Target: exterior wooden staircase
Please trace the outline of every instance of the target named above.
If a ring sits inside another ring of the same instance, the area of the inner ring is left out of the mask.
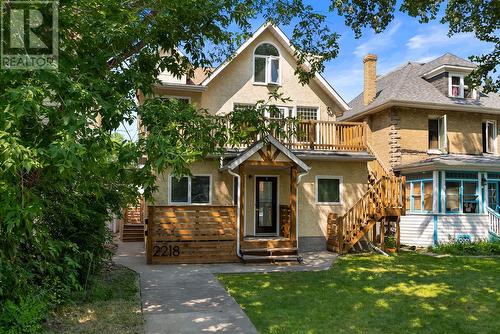
[[[401,215],[405,215],[405,178],[394,176],[381,176],[344,216],[339,217],[335,214],[331,213],[328,218],[327,231],[328,236],[327,245],[328,250],[342,254],[346,253],[354,247],[362,238],[366,241],[373,244],[379,244],[384,249],[384,240],[387,235],[393,235],[396,240],[396,243],[399,248],[399,222]]]
[[[122,224],[120,231],[120,237],[123,242],[137,242],[144,241],[143,204],[142,198],[140,202],[137,206],[131,206],[125,209],[123,213]]]

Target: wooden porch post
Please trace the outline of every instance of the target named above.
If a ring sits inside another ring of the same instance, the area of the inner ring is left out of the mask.
[[[398,251],[400,247],[400,216],[399,216],[396,221],[396,247]]]
[[[386,220],[384,217],[380,222],[380,245],[382,249],[385,247],[385,224]]]
[[[297,202],[297,169],[296,165],[291,167],[290,188],[290,239],[296,240],[297,233],[296,235],[297,228],[296,210]]]
[[[240,229],[239,234],[240,242],[242,242],[244,238],[245,214],[245,193],[246,173],[244,165],[245,164],[241,164],[239,169],[240,179],[240,201],[238,204],[240,207]]]

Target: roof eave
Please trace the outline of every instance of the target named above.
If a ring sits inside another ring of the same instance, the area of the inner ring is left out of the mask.
[[[376,107],[366,110],[361,113],[343,118],[340,120],[345,121],[352,121],[359,118],[372,114],[384,109],[396,106],[403,107],[408,107],[423,108],[444,110],[465,111],[473,111],[479,113],[500,113],[500,109],[481,106],[467,105],[452,105],[439,103],[419,102],[413,102],[397,100],[389,100],[384,103],[376,106]]]

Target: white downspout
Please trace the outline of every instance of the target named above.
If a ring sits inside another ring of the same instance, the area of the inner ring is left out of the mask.
[[[237,255],[239,258],[243,258],[242,257],[240,249],[240,209],[241,205],[240,200],[241,200],[240,196],[241,192],[241,176],[230,169],[228,169],[229,174],[230,174],[237,178],[238,179],[238,183],[237,204],[237,230],[236,228],[237,236],[237,240],[236,238],[237,243],[236,248]]]
[[[296,229],[296,238],[297,250],[299,247],[299,223],[298,225],[299,219],[299,185],[301,180],[303,176],[307,175],[309,172],[310,171],[305,171],[307,172],[300,173],[297,178],[296,195],[296,223],[295,221]]]

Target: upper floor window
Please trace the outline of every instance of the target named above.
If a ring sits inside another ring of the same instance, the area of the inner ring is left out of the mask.
[[[254,82],[258,83],[271,84],[280,84],[280,56],[278,51],[276,47],[271,44],[267,43],[263,43],[258,46],[255,50],[254,55]]]
[[[496,145],[497,129],[497,125],[496,121],[490,120],[482,122],[482,133],[483,149],[483,153],[496,153]]]
[[[464,80],[464,76],[462,75],[449,73],[449,96],[452,97],[464,98],[464,87],[465,89]]]
[[[443,151],[447,151],[447,118],[445,114],[444,116],[434,117],[429,118],[428,123],[428,144],[429,150]]]

